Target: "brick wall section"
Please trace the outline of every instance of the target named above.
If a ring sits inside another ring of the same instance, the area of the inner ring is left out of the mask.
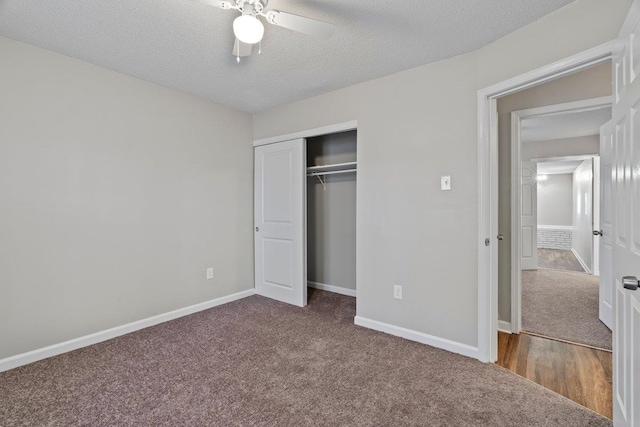
[[[572,229],[556,228],[542,228],[538,227],[537,234],[538,248],[572,250]]]

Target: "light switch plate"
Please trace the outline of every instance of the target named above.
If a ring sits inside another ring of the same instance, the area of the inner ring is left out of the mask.
[[[212,266],[211,268],[207,268],[206,272],[206,276],[207,280],[213,279],[214,272]]]
[[[394,298],[400,300],[402,300],[402,286],[398,285],[395,285],[394,288]]]
[[[441,190],[444,191],[450,191],[451,189],[451,177],[449,176],[442,176],[441,179]]]

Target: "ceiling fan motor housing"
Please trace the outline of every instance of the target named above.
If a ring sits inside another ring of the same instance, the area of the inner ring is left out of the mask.
[[[236,3],[238,9],[244,14],[250,14],[254,16],[261,14],[266,6],[269,0],[237,0]]]

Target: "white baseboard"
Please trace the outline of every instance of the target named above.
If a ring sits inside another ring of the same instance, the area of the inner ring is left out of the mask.
[[[506,321],[500,320],[498,320],[498,330],[501,332],[512,334],[513,332],[511,323]]]
[[[589,274],[591,274],[591,270],[590,268],[586,266],[586,264],[574,248],[572,248],[571,251],[577,259],[581,265],[584,270]]]
[[[369,319],[357,315],[353,321],[356,325],[382,332],[442,349],[455,353],[480,360],[479,355],[478,348],[468,345],[446,339],[430,335],[412,330]]]
[[[0,360],[0,372],[2,372],[47,358],[101,342],[139,330],[205,310],[254,295],[256,289],[250,289],[245,291],[197,304],[172,311],[95,333],[17,355]]]
[[[344,295],[354,297],[356,297],[356,290],[347,288],[330,285],[325,284],[311,281],[308,281],[308,287]]]

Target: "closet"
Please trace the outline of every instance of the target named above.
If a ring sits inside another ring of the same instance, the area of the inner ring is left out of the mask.
[[[356,274],[356,220],[357,138],[356,131],[345,132],[315,137],[307,139],[307,279],[309,287],[355,296]]]
[[[284,137],[255,143],[254,160],[255,289],[257,294],[299,306],[307,305],[307,286],[355,297],[356,271],[356,215],[357,137],[355,127],[333,133],[317,133],[305,138]]]

